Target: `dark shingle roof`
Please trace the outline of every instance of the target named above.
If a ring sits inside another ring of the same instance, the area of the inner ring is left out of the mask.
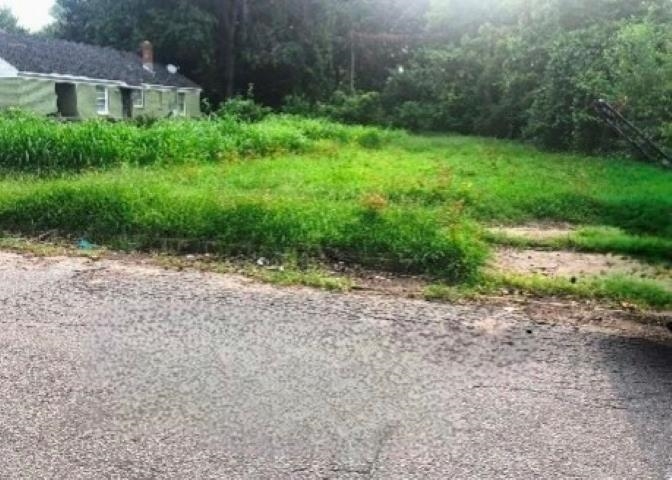
[[[180,74],[170,74],[164,65],[155,64],[153,74],[143,67],[141,58],[135,54],[102,47],[88,45],[66,41],[19,34],[11,34],[0,30],[0,57],[22,72],[49,74],[67,75],[94,79],[124,82],[130,86],[138,86],[144,83],[165,86],[185,88],[201,88],[196,84]]]

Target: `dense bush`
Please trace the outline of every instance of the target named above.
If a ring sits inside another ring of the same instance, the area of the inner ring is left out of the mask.
[[[378,92],[347,94],[337,92],[324,103],[293,96],[286,107],[290,111],[324,116],[347,123],[376,123],[420,131],[448,131],[494,137],[524,139],[549,149],[594,152],[626,151],[629,147],[596,116],[591,107],[596,99],[606,99],[655,140],[672,150],[672,3],[659,0],[628,2],[620,0],[591,0],[587,2],[553,2],[542,0],[538,2],[515,3],[491,2],[487,15],[479,9],[441,8],[436,4],[425,41],[415,47],[403,67],[392,71],[384,87]]]
[[[173,119],[144,124],[96,122],[62,123],[17,111],[8,111],[0,115],[0,169],[44,174],[114,166],[122,164],[140,165],[161,164],[176,164],[190,162],[208,162],[239,155],[266,155],[278,152],[307,150],[323,140],[358,143],[374,147],[379,145],[393,134],[373,127],[349,127],[321,119],[307,119],[285,116],[271,116],[253,123],[242,121],[239,116],[224,115],[198,121]]]
[[[388,121],[384,111],[379,92],[349,93],[338,90],[325,102],[314,102],[303,96],[295,95],[286,97],[283,107],[285,113],[310,117],[325,117],[345,124],[383,124]]]
[[[366,124],[379,123],[383,121],[383,112],[380,100],[380,95],[376,92],[372,92],[348,95],[338,90],[331,98],[329,103],[320,108],[328,117],[341,122],[352,124]]]
[[[223,118],[232,117],[245,122],[259,122],[271,114],[272,110],[255,102],[252,96],[248,97],[235,97],[224,102],[214,114],[218,117]]]
[[[671,147],[669,132],[672,119],[672,31],[668,24],[642,18],[584,26],[574,29],[551,29],[543,33],[520,25],[495,27],[486,25],[472,38],[467,37],[447,48],[420,51],[406,70],[391,77],[382,95],[388,121],[398,126],[419,130],[450,130],[465,133],[511,138],[525,138],[547,148],[590,152],[615,150],[626,146],[592,113],[591,104],[595,99],[607,99],[653,138]]]

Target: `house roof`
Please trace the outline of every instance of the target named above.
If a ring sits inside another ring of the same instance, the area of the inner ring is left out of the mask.
[[[120,51],[114,49],[29,35],[8,33],[0,30],[0,58],[12,65],[21,73],[28,73],[44,75],[63,75],[86,78],[95,80],[121,82],[131,86],[139,86],[143,84],[182,88],[200,88],[197,84],[180,74],[171,74],[164,65],[155,64],[152,72],[143,67],[141,56],[132,53]]]

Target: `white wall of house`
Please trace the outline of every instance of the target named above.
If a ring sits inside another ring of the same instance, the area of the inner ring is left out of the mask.
[[[0,57],[0,78],[14,78],[18,76],[18,70],[12,65]]]

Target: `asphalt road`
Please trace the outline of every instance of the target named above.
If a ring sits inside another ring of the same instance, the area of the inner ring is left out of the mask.
[[[407,300],[273,288],[225,276],[171,272],[110,262],[31,259],[0,253],[0,478],[15,479],[275,479],[553,478],[622,479],[672,479],[672,343],[589,327],[539,325],[540,319],[503,307],[460,307]]]

